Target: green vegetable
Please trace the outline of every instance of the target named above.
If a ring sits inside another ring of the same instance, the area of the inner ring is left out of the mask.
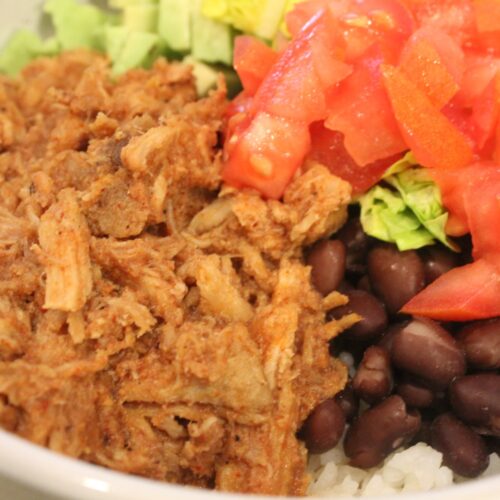
[[[31,31],[25,29],[21,29],[14,33],[5,46],[0,54],[0,72],[12,75],[17,75],[22,68],[37,57],[54,55],[60,50],[57,41],[53,38],[43,41]]]
[[[180,52],[188,52],[191,47],[191,26],[192,0],[160,0],[159,7],[158,32],[160,36],[172,50]]]
[[[191,48],[193,57],[204,62],[215,63],[222,63],[231,66],[233,53],[233,34],[230,26],[206,17],[200,12],[201,8],[201,0],[194,0],[193,4]]]
[[[378,239],[396,244],[400,250],[416,249],[440,241],[453,250],[457,250],[456,245],[446,236],[445,229],[448,215],[442,205],[440,190],[430,177],[427,170],[417,166],[414,158],[410,153],[393,165],[384,176],[386,186],[377,185],[360,198],[361,212],[361,222],[366,233]]]
[[[127,6],[123,9],[123,25],[132,31],[138,31],[156,33],[158,25],[158,11],[159,13],[158,5],[147,3]]]
[[[56,38],[59,43],[62,50],[70,50],[80,48],[84,48],[103,51],[104,47],[104,29],[106,24],[110,22],[111,17],[102,10],[92,5],[83,5],[78,3],[74,0],[47,0],[44,7],[45,12],[51,15],[55,31]]]
[[[122,26],[118,27],[109,26],[106,30],[106,47],[108,55],[113,63],[112,72],[115,75],[119,75],[131,69],[139,67],[148,67],[159,54],[160,46],[160,39],[157,34],[134,31]]]
[[[202,9],[202,13],[206,16],[221,22],[229,24],[237,29],[247,33],[254,34],[264,39],[272,40],[278,31],[284,13],[287,0],[203,0]]]

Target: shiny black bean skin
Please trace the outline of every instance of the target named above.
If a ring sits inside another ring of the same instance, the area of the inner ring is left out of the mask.
[[[435,245],[436,246],[427,247],[421,252],[424,263],[425,277],[427,285],[431,283],[450,270],[460,265],[459,254],[453,252],[441,246]]]
[[[344,389],[336,395],[334,399],[339,405],[343,411],[347,422],[351,422],[358,414],[359,408],[359,400],[354,391],[351,384],[349,382]]]
[[[407,322],[400,323],[395,323],[388,327],[388,328],[381,337],[376,345],[383,347],[390,353],[392,352],[392,345],[396,334],[409,323]]]
[[[346,293],[349,301],[347,305],[336,308],[329,313],[332,318],[339,319],[348,314],[355,313],[363,317],[360,321],[343,333],[343,335],[348,337],[353,341],[366,342],[371,341],[381,335],[387,327],[388,320],[384,305],[375,297],[369,293],[361,290],[351,290]]]
[[[346,252],[345,245],[339,240],[325,240],[315,244],[309,252],[306,258],[306,263],[312,267],[311,274],[311,280],[318,292],[325,296],[338,288],[344,278],[346,262]]]
[[[434,403],[434,395],[433,391],[409,377],[404,377],[397,383],[396,391],[403,399],[407,405],[412,408],[428,408]]]
[[[347,250],[346,263],[346,269],[348,273],[361,274],[366,270],[366,256],[369,244],[369,238],[363,230],[359,217],[354,218],[350,218],[347,223],[343,226],[337,234],[337,238],[343,242]]]
[[[308,417],[299,433],[299,438],[303,439],[307,448],[310,453],[323,453],[331,449],[337,445],[343,435],[345,424],[345,415],[339,404],[334,399],[328,399],[316,407]]]
[[[395,334],[392,344],[391,355],[394,365],[398,368],[421,379],[431,386],[437,389],[445,389],[454,378],[463,375],[466,369],[465,357],[454,338],[436,322],[423,318],[413,320]]]
[[[373,404],[380,401],[386,397],[392,392],[393,384],[393,379],[391,367],[390,356],[386,349],[378,346],[370,346],[365,352],[353,380],[352,385],[356,394],[369,404]]]
[[[457,337],[460,344],[465,353],[467,361],[472,367],[488,370],[500,368],[500,318],[496,318],[492,320],[478,321],[470,324],[461,329]]]
[[[449,395],[451,406],[458,417],[468,424],[480,428],[493,435],[500,436],[500,375],[492,373],[480,373],[482,374],[469,375],[456,379],[451,383],[449,390]]]
[[[412,298],[425,287],[425,271],[423,262],[416,251],[408,251],[400,252],[394,245],[379,245],[369,251],[368,258],[368,273],[370,278],[370,282],[375,292],[381,299],[385,303],[390,314],[395,314]]]
[[[475,433],[466,425],[450,413],[446,413],[437,417],[433,422],[431,428],[431,446],[443,454],[443,463],[450,468],[456,473],[462,476],[471,478],[479,476],[488,467],[489,461],[489,457],[487,448],[481,437]]]
[[[415,411],[408,412],[405,404],[400,396],[393,395],[361,414],[348,429],[344,442],[344,450],[352,465],[356,467],[367,468],[376,466],[380,463],[392,452],[399,447],[410,442],[419,429],[421,422],[419,413]]]

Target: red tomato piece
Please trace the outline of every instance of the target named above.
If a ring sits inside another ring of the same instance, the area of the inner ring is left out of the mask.
[[[473,243],[473,253],[475,258],[483,258],[498,266],[498,270],[500,274],[500,165],[488,164],[478,164],[469,169],[468,182],[464,195],[465,207]]]
[[[473,157],[472,149],[468,139],[438,110],[433,105],[426,95],[397,68],[386,66],[383,71],[384,81],[394,113],[407,144],[421,164],[428,167],[445,168],[460,168],[470,163]]]
[[[364,167],[360,167],[349,154],[345,148],[343,135],[339,132],[335,132],[325,128],[322,122],[316,122],[311,127],[311,137],[312,141],[311,150],[308,157],[328,167],[331,172],[349,182],[353,188],[353,194],[361,194],[365,192],[379,181],[384,173],[393,163],[399,159],[400,155],[375,162]]]
[[[451,75],[435,47],[428,41],[424,39],[418,39],[415,41],[409,41],[402,54],[401,58],[401,62],[399,67],[428,98],[437,109],[441,109],[457,92],[459,87],[453,76]]]
[[[437,28],[447,33],[460,43],[473,39],[476,35],[475,18],[472,0],[402,0],[414,15],[418,26],[424,26]]]
[[[500,274],[497,267],[482,259],[471,264],[451,270],[439,278],[408,302],[402,309],[403,313],[424,316],[445,321],[465,321],[490,318],[500,316]]]
[[[472,109],[472,119],[475,129],[475,138],[479,149],[482,149],[490,138],[496,134],[496,125],[500,118],[500,69],[492,79],[481,95],[476,99]]]
[[[500,54],[500,2],[497,0],[473,0],[476,27],[478,32],[479,44],[483,48]]]
[[[314,18],[310,22],[287,47],[279,59],[263,82],[255,96],[255,105],[256,109],[278,116],[310,123],[325,118],[327,112],[326,107],[326,94],[330,88],[350,74],[352,68],[338,59],[333,49],[334,41],[331,26],[329,14],[323,11]],[[324,47],[331,50],[323,50],[317,54],[318,45],[311,41],[320,40]]]
[[[260,85],[278,58],[278,54],[272,49],[255,37],[247,36],[240,36],[235,39],[234,56],[234,67],[240,78],[244,89],[249,95],[255,95]]]
[[[475,50],[467,50],[465,53],[465,67],[464,76],[461,84],[461,88],[456,97],[457,103],[463,106],[472,106],[475,99],[483,93],[490,81],[500,69],[500,58],[496,58],[494,55]]]
[[[222,176],[225,182],[238,188],[245,187],[255,188],[266,197],[270,198],[279,199],[296,171],[301,165],[310,147],[310,136],[307,124],[271,115],[260,111],[249,123],[244,123],[234,131],[233,135],[226,140],[226,151],[227,159],[222,172]]]
[[[375,48],[371,50],[370,57],[366,57],[356,65],[353,74],[340,84],[337,92],[331,96],[329,104],[331,112],[325,122],[326,128],[343,133],[345,146],[348,152],[357,164],[363,166],[402,152],[408,149],[399,130],[381,80],[380,65],[383,61],[379,51]]]

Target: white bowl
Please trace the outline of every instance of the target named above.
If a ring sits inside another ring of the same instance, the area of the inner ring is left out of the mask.
[[[225,494],[191,488],[176,486],[115,472],[66,457],[40,447],[0,430],[0,500],[53,500],[63,498],[81,500],[248,500],[248,496],[233,494]],[[397,495],[405,500],[498,500],[500,496],[500,475],[472,481],[441,490],[428,493]],[[12,31],[21,27],[39,28],[41,0],[0,0],[0,47],[4,43]],[[269,498],[253,496],[254,500]]]

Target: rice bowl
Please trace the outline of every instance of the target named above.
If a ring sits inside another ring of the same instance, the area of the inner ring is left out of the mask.
[[[213,497],[243,499],[243,495],[216,493],[164,484],[113,472],[54,454],[0,431],[0,473],[5,477],[4,483],[0,482],[0,498],[8,497],[21,494],[22,487],[28,487],[27,496],[40,492],[65,498],[80,498],[84,499],[101,498],[117,499],[138,498],[176,498],[190,500],[201,500]],[[404,498],[412,499],[451,498],[455,499],[476,497],[481,498],[496,498],[500,489],[500,476],[493,476],[499,471],[498,456],[492,462],[488,471],[492,476],[449,487],[451,471],[440,468],[440,460],[437,453],[418,445],[413,449],[406,450],[394,457],[389,457],[379,475],[356,477],[356,472],[345,469],[345,459],[334,450],[320,457],[312,457],[310,467],[315,478],[310,490],[311,495],[348,495],[356,491],[353,483],[363,484],[368,494],[377,490],[381,496],[396,491],[412,491],[411,479],[406,478],[422,456],[426,456],[424,463],[433,464],[439,472],[435,478],[427,479],[434,471],[418,471],[419,481],[429,481],[429,487],[447,487],[442,490],[419,494],[405,493]],[[16,3],[16,8],[0,7],[0,17],[7,30],[2,32],[2,36],[8,36],[9,31],[22,26],[33,26],[38,20],[39,15],[33,7],[37,2],[23,0]],[[344,481],[346,489],[340,491],[332,486],[339,474]],[[21,489],[7,494],[14,484]],[[332,459],[342,465],[334,469]]]

